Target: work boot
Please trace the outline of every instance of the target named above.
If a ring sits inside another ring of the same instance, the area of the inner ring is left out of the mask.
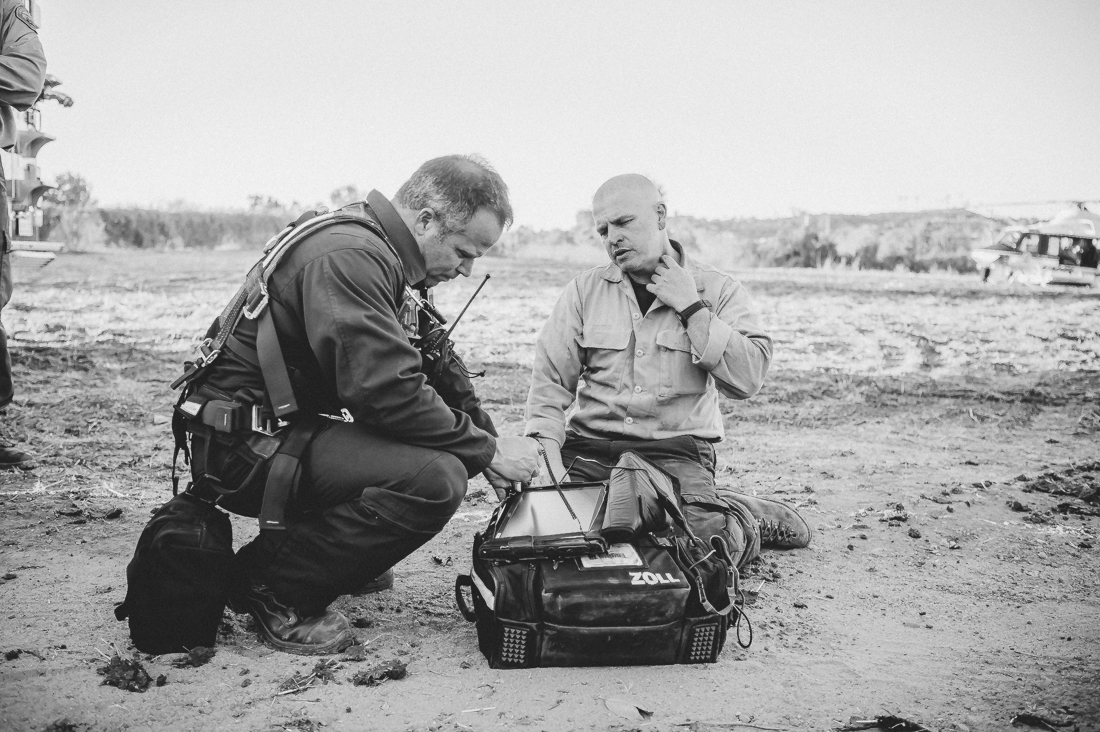
[[[242,594],[231,599],[230,608],[236,612],[247,612],[255,619],[263,636],[269,644],[281,651],[301,655],[315,655],[337,653],[354,643],[355,639],[348,621],[340,612],[330,609],[311,617],[301,617],[296,610],[280,602],[266,586],[254,585]]]
[[[0,441],[0,470],[30,470],[37,467],[35,460],[28,454],[17,449],[10,443]]]
[[[392,568],[363,584],[359,589],[352,593],[352,596],[361,596],[375,593],[390,589],[394,586],[394,573]]]
[[[761,548],[780,549],[804,548],[810,544],[812,532],[806,521],[792,508],[776,500],[766,499],[726,490],[719,492],[724,499],[738,501],[746,507],[757,521],[759,529]]]

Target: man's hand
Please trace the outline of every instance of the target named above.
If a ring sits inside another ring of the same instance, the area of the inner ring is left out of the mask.
[[[550,438],[544,437],[537,437],[538,442],[542,445],[546,452],[547,460],[553,478],[546,476],[547,482],[552,482],[554,478],[559,482],[563,482],[568,480],[560,451],[560,447],[556,441]]]
[[[678,312],[683,310],[698,300],[699,296],[695,281],[691,274],[678,263],[674,257],[666,254],[661,259],[652,278],[651,284],[646,285],[646,289],[664,303]]]
[[[497,451],[490,465],[488,470],[503,481],[516,481],[527,484],[531,483],[539,474],[542,461],[538,451],[538,444],[535,439],[528,437],[497,437]],[[498,484],[491,481],[495,489]]]
[[[503,501],[515,489],[514,482],[501,477],[491,470],[487,469],[482,474],[494,490],[497,497],[498,501]]]

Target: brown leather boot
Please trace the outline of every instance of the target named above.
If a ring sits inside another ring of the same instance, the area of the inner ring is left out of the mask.
[[[792,508],[778,501],[751,496],[723,489],[720,494],[725,500],[735,500],[744,505],[758,522],[761,548],[780,549],[793,549],[807,547],[811,541],[812,531],[806,521]]]
[[[312,617],[301,617],[296,610],[280,602],[266,586],[254,585],[245,592],[233,598],[229,606],[236,612],[247,612],[253,616],[267,642],[278,650],[299,655],[313,655],[337,653],[354,643],[355,639],[348,621],[340,612],[331,609]]]
[[[391,589],[394,584],[394,573],[392,568],[387,570],[380,575],[364,583],[359,589],[352,593],[352,596],[361,596],[375,593]]]

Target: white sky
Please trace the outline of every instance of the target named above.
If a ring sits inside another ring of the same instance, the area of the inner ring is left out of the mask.
[[[498,168],[511,188],[518,224],[569,227],[603,179],[622,172],[644,172],[668,188],[672,210],[710,218],[785,215],[794,207],[816,212],[858,212],[1100,196],[1100,2],[925,2],[545,2],[523,1],[357,2],[350,0],[42,0],[42,36],[51,72],[62,79],[76,106],[44,105],[44,130],[58,138],[38,156],[46,178],[63,171],[81,172],[102,204],[163,204],[180,198],[206,207],[241,208],[253,192],[304,203],[327,202],[330,190],[349,183],[391,194],[424,159],[453,152],[480,152]]]

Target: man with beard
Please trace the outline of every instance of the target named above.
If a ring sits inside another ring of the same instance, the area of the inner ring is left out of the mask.
[[[725,434],[717,396],[746,400],[761,388],[771,359],[772,342],[752,310],[748,291],[728,274],[690,258],[682,246],[669,237],[666,206],[656,185],[641,175],[614,176],[599,188],[593,200],[594,223],[612,262],[583,273],[568,284],[539,336],[526,412],[526,433],[536,437],[545,449],[552,474],[586,481],[605,480],[623,452],[633,451],[664,469],[678,480],[689,521],[720,507],[730,519],[725,523],[734,566],[742,567],[757,556],[760,548],[795,548],[809,545],[811,528],[794,510],[778,502],[741,494],[715,485],[715,445]]]

